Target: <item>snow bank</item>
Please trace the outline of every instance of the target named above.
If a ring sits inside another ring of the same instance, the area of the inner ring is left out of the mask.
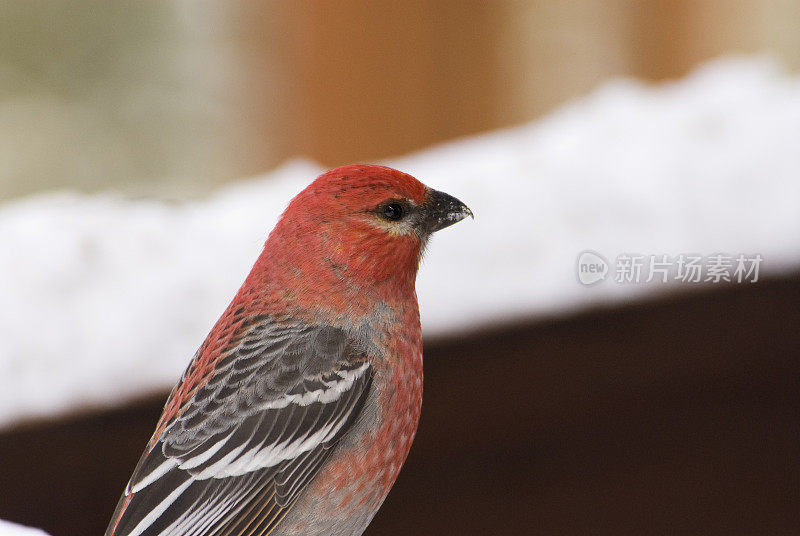
[[[35,529],[26,527],[6,521],[0,519],[0,536],[48,536],[45,532],[39,529]]]
[[[477,217],[441,232],[432,241],[418,281],[425,334],[440,335],[529,315],[551,315],[600,303],[629,300],[665,287],[656,285],[624,285],[609,281],[587,288],[576,281],[576,257],[587,248],[613,259],[619,253],[665,254],[698,253],[762,254],[762,276],[800,267],[800,79],[785,74],[769,60],[733,59],[711,63],[682,81],[652,87],[628,80],[613,81],[540,121],[520,127],[463,140],[388,162],[470,204]],[[40,195],[0,206],[0,425],[86,406],[115,404],[171,386],[242,280],[281,210],[322,169],[308,161],[294,161],[267,175],[224,188],[205,200],[178,204],[147,200],[128,200],[112,194],[88,196],[65,192]]]

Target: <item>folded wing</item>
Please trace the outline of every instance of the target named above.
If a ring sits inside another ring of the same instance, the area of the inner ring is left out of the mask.
[[[230,348],[223,352],[207,382],[197,389],[185,408],[167,426],[139,462],[106,536],[163,536],[268,534],[282,519],[327,458],[332,446],[347,430],[361,410],[371,383],[372,371],[366,357],[344,331],[335,327],[280,323],[261,318]]]

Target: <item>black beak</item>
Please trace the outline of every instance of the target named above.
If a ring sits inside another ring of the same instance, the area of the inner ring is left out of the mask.
[[[460,221],[466,217],[469,216],[474,218],[472,211],[463,203],[451,195],[433,189],[429,189],[423,206],[425,211],[425,226],[428,233],[436,232]]]

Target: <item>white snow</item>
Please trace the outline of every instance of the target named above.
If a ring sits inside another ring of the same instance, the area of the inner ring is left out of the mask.
[[[45,532],[41,530],[27,527],[6,521],[0,519],[0,536],[48,536]]]
[[[621,302],[666,289],[665,285],[625,285],[609,281],[587,288],[576,281],[576,258],[587,248],[612,259],[619,253],[665,254],[696,253],[762,254],[761,276],[800,268],[800,78],[786,74],[768,59],[738,59],[714,61],[679,82],[650,86],[629,80],[613,81],[543,119],[520,127],[461,140],[389,162],[433,187],[455,195],[470,206],[477,216],[439,233],[431,242],[417,284],[426,335],[441,335],[526,316],[559,314],[599,303]],[[224,187],[205,200],[181,203],[126,199],[114,194],[48,193],[0,205],[0,427],[22,419],[56,414],[90,406],[115,405],[171,386],[250,268],[269,230],[289,200],[323,170],[313,163],[297,159],[262,177]]]

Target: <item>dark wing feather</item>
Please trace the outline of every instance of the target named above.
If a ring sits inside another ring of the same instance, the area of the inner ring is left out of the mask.
[[[171,421],[149,451],[141,458],[106,534],[116,536],[213,536],[248,534],[268,534],[285,515],[325,461],[334,442],[343,435],[360,412],[373,375],[365,355],[343,330],[334,327],[276,323],[267,319],[253,325],[237,345],[223,353],[207,383],[198,389],[181,414]]]

